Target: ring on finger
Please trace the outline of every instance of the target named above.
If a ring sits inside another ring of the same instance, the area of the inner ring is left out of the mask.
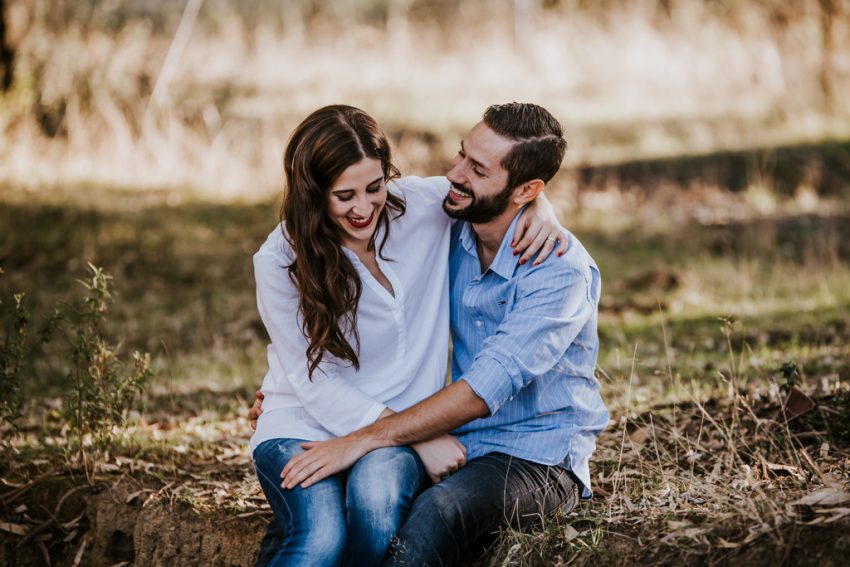
[[[551,237],[547,237],[546,240],[548,241],[557,242],[558,240],[557,238]]]

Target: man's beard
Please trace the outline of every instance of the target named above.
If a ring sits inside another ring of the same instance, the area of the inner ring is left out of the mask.
[[[457,209],[451,208],[449,195],[446,196],[443,202],[443,208],[447,215],[455,219],[461,220],[476,224],[481,224],[489,222],[503,213],[507,208],[513,192],[511,188],[507,186],[497,194],[485,197],[479,197],[466,187],[452,183],[452,186],[468,194],[473,195],[471,203],[462,209]]]

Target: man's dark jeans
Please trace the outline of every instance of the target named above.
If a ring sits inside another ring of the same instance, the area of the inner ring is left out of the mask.
[[[498,453],[492,453],[473,460],[450,477],[426,490],[415,500],[409,516],[399,532],[386,565],[414,567],[436,567],[456,564],[465,547],[474,540],[508,526],[525,529],[542,522],[548,514],[559,509],[566,513],[576,505],[578,497],[577,487],[570,472],[560,467],[542,465]]]
[[[386,565],[411,567],[452,565],[458,561],[467,545],[506,526],[522,529],[541,523],[546,516],[556,510],[568,512],[577,504],[577,487],[570,472],[562,468],[541,465],[499,453],[492,453],[472,460],[449,478],[423,492],[414,502],[411,512],[399,533]],[[283,531],[274,519],[268,527],[255,567],[265,567],[278,550],[283,537]]]

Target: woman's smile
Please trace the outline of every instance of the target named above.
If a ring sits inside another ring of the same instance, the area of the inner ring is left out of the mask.
[[[374,208],[372,212],[367,218],[359,217],[354,217],[350,216],[346,217],[348,221],[354,228],[358,229],[362,229],[368,227],[372,222],[374,218],[375,214]]]

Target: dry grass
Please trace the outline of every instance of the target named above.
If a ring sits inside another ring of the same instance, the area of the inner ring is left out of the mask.
[[[422,173],[454,151],[455,141],[489,103],[513,99],[537,101],[553,110],[567,125],[572,143],[569,164],[603,163],[650,156],[702,153],[722,148],[760,147],[795,141],[846,137],[850,129],[850,115],[828,95],[846,90],[850,79],[850,11],[839,2],[827,27],[820,3],[813,0],[788,5],[772,1],[725,4],[625,0],[600,7],[565,0],[528,12],[512,12],[510,2],[419,0],[389,3],[319,4],[314,14],[297,2],[280,9],[261,2],[244,4],[238,12],[223,2],[156,3],[149,13],[131,2],[85,3],[57,12],[58,0],[11,1],[8,18],[18,56],[14,88],[0,100],[0,183],[29,187],[89,184],[168,190],[219,198],[260,198],[279,186],[279,156],[289,130],[309,111],[328,102],[348,102],[368,109],[394,134],[406,171]],[[409,133],[437,135],[442,143]]]
[[[600,319],[601,347],[598,370],[612,418],[592,462],[596,497],[571,515],[555,517],[530,534],[508,533],[478,563],[535,565],[653,563],[744,561],[756,552],[776,564],[787,550],[792,561],[802,557],[804,542],[817,540],[824,553],[838,554],[847,520],[848,428],[850,364],[850,254],[846,212],[823,216],[794,214],[795,199],[776,196],[779,214],[705,226],[691,218],[649,222],[661,209],[646,202],[612,226],[597,223],[594,210],[581,213],[570,224],[600,264],[605,284]],[[110,317],[124,348],[152,351],[155,375],[143,403],[117,438],[95,480],[113,485],[119,478],[137,484],[147,509],[155,506],[162,518],[180,517],[186,509],[203,521],[269,514],[251,476],[245,410],[265,369],[265,339],[255,311],[249,258],[275,221],[272,206],[190,204],[170,207],[146,193],[146,206],[127,206],[127,193],[100,192],[95,204],[8,202],[0,211],[0,223],[13,229],[0,233],[0,253],[6,273],[0,283],[0,295],[27,290],[35,313],[57,299],[73,300],[85,260],[105,266],[114,276],[118,295]],[[13,485],[59,473],[67,489],[83,479],[82,472],[62,462],[68,438],[59,417],[67,391],[59,361],[29,381],[21,435],[12,443],[0,477]],[[14,507],[27,503],[27,512],[5,511],[2,520],[30,530],[47,520],[35,505],[48,489],[32,487],[15,498]],[[786,424],[778,412],[785,399],[783,388],[798,379],[787,362],[795,362],[800,386],[819,405]],[[44,544],[54,559],[78,552],[86,534],[53,526]],[[14,497],[19,489],[8,486],[0,497]],[[815,505],[812,494],[832,499]]]

